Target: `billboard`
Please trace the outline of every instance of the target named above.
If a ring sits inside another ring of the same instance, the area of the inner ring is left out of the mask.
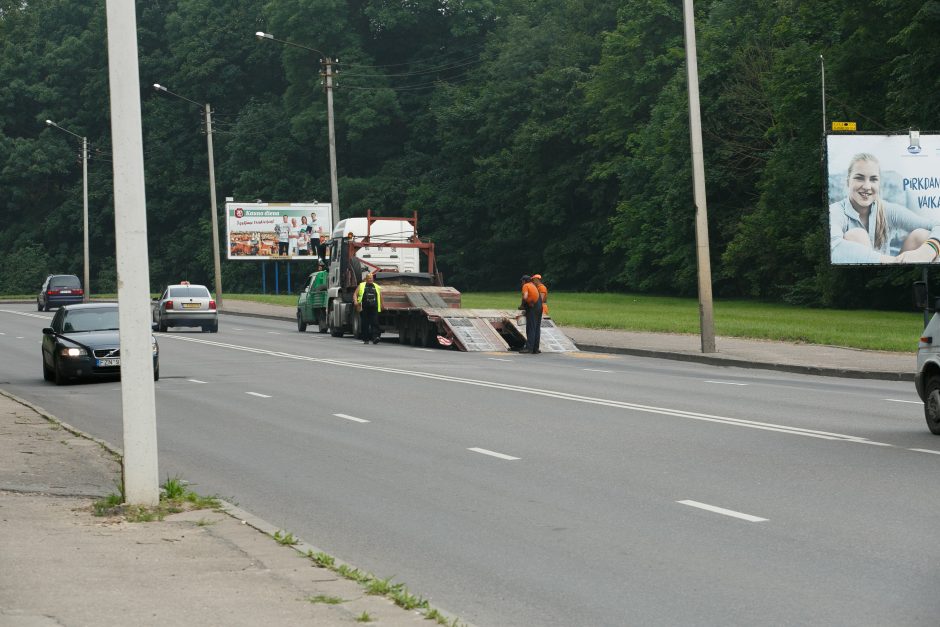
[[[899,263],[928,263],[940,261],[940,135],[922,135],[913,132],[902,135],[827,135],[828,193],[830,241],[830,260],[833,265],[881,265]]]
[[[226,202],[227,259],[240,260],[314,260],[317,256],[316,246],[320,241],[319,234],[325,234],[328,239],[332,230],[331,205],[327,203],[298,203]]]

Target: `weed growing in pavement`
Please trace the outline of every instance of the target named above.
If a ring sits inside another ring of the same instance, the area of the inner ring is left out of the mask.
[[[365,623],[372,622],[373,620],[372,616],[368,612],[364,611],[356,618],[356,622]]]
[[[214,520],[209,520],[205,518],[200,518],[195,524],[200,527],[204,527],[213,525],[219,522]]]
[[[162,520],[168,515],[192,510],[205,509],[218,509],[221,505],[217,498],[209,497],[203,497],[188,489],[186,482],[178,478],[168,478],[166,483],[161,487],[160,502],[154,507],[124,504],[126,500],[122,487],[118,484],[119,494],[111,494],[93,504],[93,511],[96,516],[122,516],[129,522],[150,522],[156,520]]]
[[[273,537],[275,541],[282,545],[291,546],[298,544],[299,540],[293,536],[292,532],[282,532],[278,530],[274,533]]]
[[[318,596],[309,597],[308,600],[311,603],[320,603],[333,605],[343,603],[346,601],[339,597],[324,595],[316,595]]]
[[[336,559],[326,553],[309,550],[304,555],[313,561],[315,565],[332,571],[363,586],[366,593],[372,595],[385,596],[404,609],[409,610],[417,610],[423,613],[426,619],[434,621],[440,625],[448,625],[455,627],[460,625],[459,620],[455,618],[450,624],[441,612],[431,607],[428,601],[422,597],[411,594],[402,583],[392,583],[392,577],[381,579],[344,564],[336,565]],[[374,619],[370,617],[368,621],[359,622],[368,622]]]

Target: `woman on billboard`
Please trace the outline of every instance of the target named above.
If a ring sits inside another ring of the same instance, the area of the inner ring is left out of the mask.
[[[936,261],[940,253],[940,224],[920,215],[901,205],[884,201],[880,194],[881,172],[877,157],[868,153],[859,153],[851,158],[847,175],[847,197],[829,206],[831,262],[837,264],[923,263]],[[891,237],[895,232],[900,232],[900,237]]]

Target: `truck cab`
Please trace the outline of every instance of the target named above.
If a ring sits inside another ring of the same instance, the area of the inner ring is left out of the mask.
[[[325,269],[310,274],[307,279],[298,297],[296,314],[298,331],[305,332],[308,324],[317,324],[319,333],[325,333],[328,329],[325,312],[328,298],[328,273]]]

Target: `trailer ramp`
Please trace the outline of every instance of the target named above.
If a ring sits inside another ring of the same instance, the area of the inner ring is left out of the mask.
[[[431,321],[440,323],[459,350],[475,352],[482,351],[510,351],[509,344],[504,336],[508,336],[515,344],[520,345],[525,342],[525,319],[518,310],[500,310],[449,308],[428,308],[424,310]],[[543,316],[540,349],[544,352],[574,352],[578,350],[574,343],[561,332],[550,318]]]

